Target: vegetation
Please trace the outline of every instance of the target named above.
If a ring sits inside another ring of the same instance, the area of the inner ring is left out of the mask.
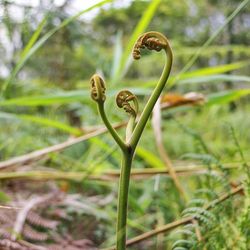
[[[106,0],[72,13],[72,1],[34,3],[2,0],[0,4],[1,11],[0,42],[0,86],[1,90],[0,107],[1,130],[0,139],[0,177],[1,181],[0,200],[0,249],[176,249],[248,249],[250,244],[250,184],[249,155],[250,127],[249,81],[249,0],[205,1],[130,1],[126,2]],[[164,63],[161,53],[149,53],[146,49],[139,63],[132,63],[131,52],[136,60],[144,48],[157,51],[166,50],[167,54],[166,64],[158,84],[158,80]],[[174,56],[172,65],[171,50],[164,35],[169,37]],[[119,108],[123,108],[129,116],[128,122],[125,112],[119,112]],[[92,14],[90,19],[84,18],[86,14]],[[99,113],[91,97],[97,102]],[[114,104],[115,97],[118,108]]]

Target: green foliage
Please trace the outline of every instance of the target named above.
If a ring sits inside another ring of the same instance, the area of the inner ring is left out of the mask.
[[[250,142],[249,68],[249,1],[178,1],[136,1],[123,5],[118,1],[101,1],[88,9],[78,10],[71,16],[69,0],[65,5],[58,6],[52,1],[45,7],[17,7],[14,1],[0,1],[0,6],[3,10],[1,17],[1,30],[5,30],[5,38],[0,40],[1,72],[0,86],[2,90],[0,102],[0,160],[5,160],[67,141],[102,126],[95,107],[89,96],[89,77],[96,72],[101,74],[108,83],[106,112],[112,124],[126,120],[127,116],[114,107],[114,96],[124,87],[138,96],[141,112],[161,72],[163,61],[159,54],[144,53],[140,63],[131,64],[129,54],[135,38],[144,31],[155,30],[167,35],[171,40],[175,57],[173,71],[169,79],[175,93],[199,92],[205,96],[205,104],[197,106],[182,106],[162,110],[161,124],[164,147],[175,168],[183,168],[177,175],[188,197],[185,203],[168,174],[164,173],[166,167],[159,154],[150,124],[146,126],[134,158],[133,169],[143,174],[132,175],[129,201],[128,240],[181,218],[194,216],[196,223],[189,223],[172,232],[168,231],[131,246],[130,249],[215,249],[247,249],[250,244],[250,189],[249,170]],[[26,183],[42,183],[43,188],[32,190],[31,194],[44,193],[47,188],[46,184],[63,189],[66,181],[66,194],[73,195],[85,208],[70,207],[67,211],[71,222],[62,219],[62,233],[71,229],[76,239],[91,238],[98,247],[108,247],[115,244],[116,201],[118,187],[117,172],[121,161],[118,148],[108,134],[104,133],[61,150],[27,162],[1,172],[0,205],[15,205],[16,197],[22,198]],[[243,184],[245,190],[208,209],[207,205],[239,184]],[[19,21],[12,13],[13,6],[26,14]],[[89,13],[92,8],[97,12],[90,19],[78,18],[85,13]],[[119,128],[118,134],[125,134],[125,128]],[[16,193],[15,197],[9,194],[12,188]],[[147,174],[153,170],[158,174]],[[189,171],[193,167],[200,170]]]

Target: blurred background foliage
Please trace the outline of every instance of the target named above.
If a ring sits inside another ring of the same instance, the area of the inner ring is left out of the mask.
[[[127,117],[115,107],[115,95],[120,89],[127,88],[139,95],[140,111],[161,73],[163,63],[162,54],[145,52],[139,62],[132,62],[130,54],[135,39],[143,32],[153,30],[164,33],[169,39],[174,50],[174,63],[170,81],[172,86],[164,90],[180,94],[197,91],[205,96],[205,105],[197,106],[179,107],[162,111],[162,127],[165,149],[176,167],[196,164],[203,165],[208,175],[194,175],[187,179],[179,177],[189,199],[194,198],[195,189],[208,188],[207,179],[216,182],[213,193],[229,190],[223,186],[233,180],[243,180],[246,173],[241,167],[241,174],[232,171],[227,177],[224,169],[219,171],[223,176],[223,181],[214,180],[205,154],[216,159],[214,165],[237,163],[242,164],[242,153],[249,161],[250,121],[249,85],[250,53],[250,8],[249,1],[229,0],[222,1],[210,0],[176,0],[128,1],[122,0],[94,2],[87,7],[85,1],[70,0],[58,1],[43,0],[35,1],[22,1],[0,0],[0,86],[1,90],[0,105],[0,157],[2,161],[73,138],[101,125],[95,104],[89,98],[89,79],[96,71],[106,79],[108,98],[106,108],[112,122],[126,121]],[[107,133],[72,146],[62,152],[49,154],[45,158],[30,165],[28,170],[37,170],[50,169],[74,172],[87,175],[79,181],[67,181],[66,193],[78,193],[85,197],[93,195],[112,196],[111,200],[102,211],[94,210],[89,219],[84,212],[68,210],[68,214],[74,214],[74,222],[80,229],[74,231],[74,238],[87,237],[96,245],[108,246],[114,243],[117,182],[93,181],[87,177],[92,174],[102,176],[104,170],[119,170],[120,156],[116,146]],[[175,220],[186,206],[169,177],[156,175],[131,184],[129,220],[129,237],[133,237],[154,227]],[[140,147],[135,158],[135,168],[165,168],[164,162],[160,158],[155,142],[155,137],[149,123],[140,143]],[[222,248],[212,240],[218,232],[218,227],[234,220],[243,201],[239,206],[232,205],[233,210],[231,219],[227,213],[216,226],[210,225],[202,231],[208,240],[202,243],[196,243],[192,238],[193,249],[206,246],[210,249],[248,249],[235,247],[236,242],[228,242],[227,248]],[[135,249],[171,249],[172,244],[178,237],[173,233],[138,245]],[[245,236],[237,225],[244,222],[243,218],[228,230],[220,230],[221,242],[230,235],[231,230],[239,234],[240,242],[247,245]],[[86,230],[81,229],[80,220],[93,221],[94,227],[89,222]],[[70,229],[70,223],[64,222],[62,228]],[[231,127],[235,132],[239,145],[235,141]],[[207,145],[209,152],[204,151],[203,143]],[[39,179],[39,174],[33,173],[33,177]],[[61,182],[55,181],[60,188]],[[7,183],[3,182],[3,191]],[[207,230],[211,226],[213,230]]]

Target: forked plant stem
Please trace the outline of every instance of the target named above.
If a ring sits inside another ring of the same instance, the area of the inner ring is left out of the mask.
[[[118,250],[126,250],[126,232],[128,199],[128,195],[131,169],[134,153],[147,122],[158,99],[164,87],[165,86],[171,70],[173,57],[172,51],[167,38],[159,32],[151,31],[153,32],[148,32],[139,37],[133,49],[133,55],[134,59],[140,59],[141,55],[141,49],[146,49],[158,51],[164,50],[166,54],[166,59],[164,68],[161,77],[147,103],[137,124],[135,126],[136,117],[138,113],[138,102],[136,96],[128,90],[124,90],[118,93],[116,100],[117,106],[124,109],[130,116],[126,131],[126,139],[124,142],[111,125],[106,115],[104,108],[104,103],[106,99],[105,93],[106,87],[103,79],[97,75],[93,75],[90,82],[92,87],[91,94],[92,99],[97,102],[100,115],[107,128],[120,148],[123,154],[118,194],[117,229],[116,248]]]

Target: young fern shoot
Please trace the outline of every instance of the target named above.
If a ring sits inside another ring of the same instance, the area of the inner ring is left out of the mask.
[[[136,118],[138,113],[138,102],[137,98],[134,94],[127,90],[122,90],[124,91],[119,92],[116,98],[116,102],[118,107],[121,108],[123,108],[130,116],[129,122],[128,122],[126,130],[126,141],[127,143],[130,139],[135,125]],[[128,103],[132,101],[133,102],[133,106],[132,107],[130,103]]]
[[[126,250],[126,235],[127,213],[128,194],[131,168],[135,150],[144,129],[156,102],[165,86],[171,70],[173,57],[171,48],[167,38],[163,35],[161,33],[152,31],[153,32],[148,32],[140,36],[133,49],[133,58],[137,60],[140,59],[141,53],[141,49],[146,49],[158,51],[164,50],[166,54],[166,62],[161,77],[149,99],[136,125],[136,118],[138,114],[138,102],[136,96],[128,90],[124,90],[119,93],[116,98],[117,107],[124,109],[129,115],[130,117],[126,130],[126,138],[124,141],[114,129],[107,118],[104,108],[104,103],[106,99],[105,92],[106,89],[105,84],[102,78],[96,74],[92,76],[90,83],[92,88],[91,95],[92,99],[97,101],[99,113],[105,125],[116,142],[121,149],[123,157],[121,167],[121,171],[119,183],[118,204],[117,214],[116,245],[117,250]]]

